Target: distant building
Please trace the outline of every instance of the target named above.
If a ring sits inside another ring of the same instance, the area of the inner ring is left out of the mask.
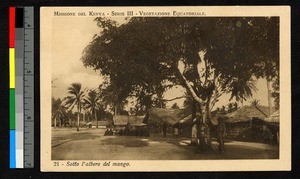
[[[144,116],[137,116],[119,115],[114,115],[113,118],[113,124],[114,130],[116,135],[135,136],[144,136],[148,137],[149,135],[149,131],[147,126],[144,122],[143,124],[144,118]]]
[[[179,130],[180,120],[187,116],[186,110],[182,109],[175,109],[155,108],[151,108],[147,113],[144,119],[144,123],[146,123],[150,129],[150,132],[153,133],[161,133],[162,131],[162,126],[164,122],[166,122],[168,127],[167,133],[179,134]]]
[[[142,126],[147,125],[143,123],[144,119],[144,116],[136,116],[120,115],[114,115],[113,118],[113,124],[116,129],[122,129],[120,128],[124,129],[126,125],[131,124],[129,125],[135,127],[139,126]]]
[[[98,128],[106,128],[112,125],[112,121],[104,120],[106,121],[98,121]],[[92,122],[88,122],[87,125],[86,123],[87,127],[92,128],[96,128],[97,126],[97,121],[90,121]]]
[[[226,138],[238,140],[253,141],[259,141],[263,140],[262,135],[262,131],[263,125],[266,125],[266,120],[268,116],[270,116],[269,112],[268,107],[264,106],[255,107],[251,106],[245,106],[235,111],[225,115],[226,119],[225,118],[226,130]],[[214,124],[218,124],[215,118],[213,121]]]
[[[121,129],[125,129],[126,124],[127,126],[128,120],[128,115],[114,115],[113,118],[113,124],[114,128],[118,129],[116,130]]]
[[[142,126],[147,124],[143,123],[144,119],[145,116],[128,116],[128,123],[132,126]]]

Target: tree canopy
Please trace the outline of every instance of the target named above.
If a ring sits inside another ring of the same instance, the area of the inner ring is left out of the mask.
[[[84,65],[99,70],[102,75],[109,77],[110,85],[114,85],[114,89],[118,89],[122,95],[120,101],[131,95],[147,94],[143,96],[161,93],[170,86],[166,84],[179,84],[186,88],[188,93],[198,102],[211,108],[220,96],[224,93],[229,93],[238,100],[251,96],[254,87],[251,83],[252,77],[275,76],[279,66],[279,19],[275,17],[203,17],[199,18],[187,17],[175,18],[171,17],[155,18],[133,17],[123,24],[119,25],[111,19],[99,18],[94,19],[102,30],[84,50],[82,60]]]

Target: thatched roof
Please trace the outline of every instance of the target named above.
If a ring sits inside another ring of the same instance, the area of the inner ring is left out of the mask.
[[[128,124],[128,123],[132,126],[139,126],[146,125],[143,123],[144,117],[145,116],[135,116],[119,115],[114,115],[113,117],[114,125],[120,126],[124,126]]]
[[[130,125],[135,126],[139,126],[146,125],[143,123],[144,117],[144,116],[128,116],[128,121]]]
[[[114,125],[119,126],[127,125],[128,121],[128,116],[126,115],[114,115],[113,118]]]
[[[279,117],[281,116],[279,115],[279,113],[280,115],[279,110],[278,110],[276,111],[271,115],[270,116],[270,117],[264,119],[265,122],[274,123],[279,123],[280,119]]]
[[[112,122],[113,121],[109,121],[105,120],[106,121],[98,121],[98,126],[106,126],[111,124]],[[87,122],[86,125],[91,125],[96,126],[97,125],[97,121],[89,121],[91,122]]]
[[[179,122],[182,118],[186,117],[187,114],[186,114],[185,110],[181,109],[174,109],[156,108],[151,108],[148,112],[145,118],[144,123],[151,124],[156,124],[161,125],[164,123],[162,122],[167,122],[168,124],[173,125]]]
[[[227,123],[231,123],[244,122],[250,121],[253,118],[265,119],[266,117],[265,115],[269,116],[269,112],[268,107],[264,106],[259,106],[258,109],[252,106],[245,106],[241,108],[240,108],[236,111],[233,112],[226,115],[224,116],[228,118],[224,121]]]
[[[252,120],[252,118],[257,118],[267,122],[278,123],[279,121],[279,111],[274,112],[271,116],[272,117],[267,118],[265,115],[269,116],[269,111],[268,107],[264,106],[259,106],[258,109],[254,107],[250,106],[245,106],[243,107],[238,109],[238,110],[231,113],[225,114],[227,115],[220,113],[222,112],[212,111],[211,114],[211,120],[214,125],[218,125],[218,118],[220,115],[225,117],[225,123],[231,123],[246,122]],[[191,114],[181,118],[177,123],[192,124],[193,121],[192,116]],[[201,115],[198,112],[197,115]]]
[[[111,124],[111,121],[98,121],[98,126],[106,126]],[[97,125],[97,122],[96,121],[92,121],[92,125],[95,126]]]

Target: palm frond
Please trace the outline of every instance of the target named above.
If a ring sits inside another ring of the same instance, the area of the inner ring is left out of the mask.
[[[230,89],[231,95],[230,100],[235,97],[237,101],[242,100],[246,100],[248,98],[252,97],[252,92],[257,90],[257,89],[254,84],[254,82],[251,78],[249,79],[237,79],[233,80],[233,81],[230,86],[229,91]]]

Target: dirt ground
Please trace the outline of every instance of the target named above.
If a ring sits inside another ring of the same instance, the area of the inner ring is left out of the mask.
[[[213,147],[214,151],[209,153],[200,153],[198,148],[195,146],[189,146],[189,138],[176,137],[169,135],[165,138],[159,134],[153,134],[149,137],[123,136],[103,136],[105,129],[81,129],[77,133],[75,128],[57,128],[52,130],[52,159],[55,160],[183,160],[228,159],[278,159],[279,155],[279,147],[275,145],[270,145],[266,144],[249,142],[229,141],[225,143],[225,153],[221,154],[217,153],[217,142],[213,140]]]

